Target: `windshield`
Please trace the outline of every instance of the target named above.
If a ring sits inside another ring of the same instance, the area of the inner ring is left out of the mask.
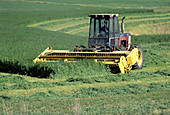
[[[106,17],[96,17],[98,18],[92,17],[91,19],[90,32],[90,36],[88,37],[93,38],[108,38],[109,36],[109,16],[108,18]]]

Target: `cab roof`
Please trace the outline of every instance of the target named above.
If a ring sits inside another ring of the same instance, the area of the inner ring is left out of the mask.
[[[118,17],[118,14],[89,14],[89,17],[95,17],[93,16],[97,17],[99,16],[106,17],[104,16],[114,17]]]

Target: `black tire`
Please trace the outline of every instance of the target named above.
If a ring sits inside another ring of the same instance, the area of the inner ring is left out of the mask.
[[[138,45],[134,47],[137,48],[138,48],[138,58],[137,62],[133,65],[133,69],[142,69],[143,65],[143,52],[141,46]]]

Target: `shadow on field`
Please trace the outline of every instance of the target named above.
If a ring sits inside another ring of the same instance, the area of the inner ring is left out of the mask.
[[[110,72],[114,74],[116,74],[121,73],[119,67],[118,66],[116,67],[110,67]]]
[[[72,63],[60,62],[56,63],[41,63],[37,64],[31,63],[25,63],[23,64],[16,61],[14,61],[0,60],[0,72],[12,73],[17,74],[25,75],[34,77],[43,78],[67,78],[75,76],[82,76],[86,77],[88,76],[105,75],[109,73],[110,73],[110,69],[105,66],[104,64],[100,63],[96,63],[95,61],[91,60],[80,60],[76,62]]]
[[[16,62],[14,61],[0,60],[0,72],[4,72],[9,73],[18,74],[31,76],[33,77],[46,78],[50,76],[50,74],[54,74],[55,72],[50,67],[37,65],[38,64],[30,66],[22,65],[18,62],[16,60]]]

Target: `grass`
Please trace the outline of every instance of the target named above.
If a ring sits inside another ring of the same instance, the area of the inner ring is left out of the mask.
[[[93,77],[84,77],[78,76],[80,77],[74,77],[66,79],[57,80],[51,80],[47,81],[39,80],[34,79],[34,82],[27,78],[18,76],[4,75],[1,76],[1,90],[0,94],[2,95],[21,96],[29,96],[40,91],[44,92],[48,92],[50,90],[54,91],[58,93],[67,93],[65,94],[71,93],[81,88],[86,87],[104,87],[109,88],[113,87],[122,86],[129,84],[134,84],[147,85],[151,83],[161,83],[163,84],[169,81],[168,75],[169,76],[170,75],[168,69],[164,69],[166,70],[159,70],[152,72],[141,72],[128,75],[121,74],[115,75],[109,75]],[[2,82],[6,81],[6,83],[5,84]]]
[[[161,1],[157,0],[151,1],[144,0],[140,1],[130,0],[124,0],[123,3],[117,0],[112,1],[110,0],[105,1],[101,0],[95,1],[85,0],[87,1],[77,0],[64,0],[60,1],[52,0],[41,0],[37,1],[31,0],[1,0],[0,9],[0,67],[0,114],[85,114],[169,114],[170,109],[169,100],[169,90],[170,86],[169,81],[170,70],[169,27],[169,1],[165,0]],[[88,25],[89,20],[88,15],[95,13],[118,13],[121,22],[121,17],[126,16],[125,23],[125,31],[132,33],[132,42],[141,45],[144,53],[144,65],[142,70],[132,70],[130,74],[114,74],[110,73],[110,69],[102,64],[87,60],[81,60],[75,63],[66,63],[62,62],[56,63],[42,63],[34,64],[33,59],[39,55],[43,50],[50,46],[54,49],[62,50],[66,49],[73,50],[76,45],[83,45],[87,46],[88,38]]]
[[[97,3],[94,1],[87,0],[86,2],[84,1],[79,0],[75,1],[74,0],[66,1],[68,0],[61,1],[49,0],[43,1],[41,0],[37,2],[38,1],[25,0],[22,2],[29,2],[39,4],[52,4],[57,5],[74,6],[80,6],[97,7],[101,7],[108,8],[106,7],[112,8],[116,8],[114,7],[119,8],[145,8],[156,7],[154,8],[168,7],[168,5],[169,1],[165,0],[162,2],[161,2],[158,0],[157,0],[154,2],[149,1],[149,3],[147,0],[143,0],[139,2],[137,2],[133,0],[127,1],[129,0],[125,0],[123,3],[117,0],[116,0],[113,2],[110,0],[106,0],[108,1],[103,2],[103,0],[101,0],[97,1]],[[18,0],[16,1],[20,1],[22,0]]]
[[[56,93],[54,93],[51,91],[44,93],[40,92],[33,95],[29,97],[29,101],[20,101],[16,103],[3,104],[4,110],[11,108],[11,112],[18,113],[15,111],[19,111],[22,112],[21,108],[24,104],[23,103],[30,108],[26,111],[32,113],[40,113],[44,111],[48,113],[52,113],[53,112],[58,113],[63,112],[68,114],[73,112],[90,113],[118,113],[116,112],[125,113],[129,113],[134,111],[137,113],[143,111],[143,113],[153,113],[157,110],[161,112],[159,113],[165,112],[166,114],[169,110],[168,109],[169,104],[168,99],[169,92],[170,91],[166,90],[161,91],[160,87],[165,86],[158,83],[156,84],[151,84],[147,87],[154,86],[155,88],[152,87],[153,92],[152,90],[146,93],[142,92],[143,91],[147,90],[145,89],[147,88],[137,85],[129,85],[121,87],[114,87],[118,90],[117,91],[122,93],[112,95],[108,94],[108,90],[104,90],[107,91],[108,96],[106,96],[100,95],[101,94],[103,90],[99,88],[98,89],[92,88],[88,88],[94,90],[95,90],[88,93],[93,97],[82,97],[87,95],[87,93],[85,93],[86,89],[84,88],[78,91],[79,96],[81,93],[81,97],[78,98],[73,98],[70,96],[65,95]],[[24,98],[20,97],[18,98],[12,97],[2,96],[0,97],[7,100],[8,99],[12,101],[16,100],[21,100]],[[134,86],[135,90],[130,89],[128,94],[124,92],[128,92],[128,90],[123,90],[123,93],[120,89],[127,87],[131,87]],[[141,87],[137,90],[141,92],[139,94],[139,92],[136,94],[132,92],[136,90],[136,88],[137,87]],[[101,91],[100,92],[98,96],[96,91]],[[46,105],[46,109],[42,107]],[[129,107],[131,111],[126,110],[128,109]],[[75,97],[76,95],[77,91],[74,95]],[[162,96],[162,93],[166,95]],[[103,109],[103,112],[99,110]],[[93,93],[93,96],[90,94]],[[154,90],[157,88],[159,89]],[[114,89],[113,87],[112,90]]]

